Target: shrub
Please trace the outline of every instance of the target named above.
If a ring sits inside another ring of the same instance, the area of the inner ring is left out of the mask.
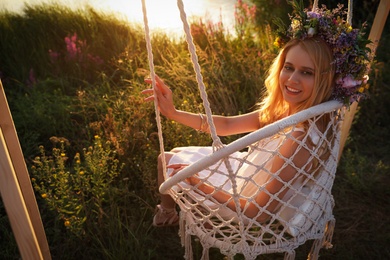
[[[66,153],[65,146],[69,145],[68,141],[62,138],[53,137],[52,141],[55,146],[52,151],[52,156],[47,156],[44,147],[40,147],[41,153],[40,157],[36,157],[33,162],[32,171],[32,181],[35,189],[45,201],[48,206],[49,210],[57,212],[57,221],[61,222],[68,229],[74,234],[78,236],[82,236],[86,234],[87,223],[95,223],[99,226],[103,226],[104,205],[109,202],[110,190],[110,186],[120,172],[122,167],[117,159],[115,155],[115,151],[111,150],[109,142],[104,143],[99,136],[95,136],[94,145],[84,149],[82,154],[78,153],[74,156],[73,165],[67,165],[68,158]]]

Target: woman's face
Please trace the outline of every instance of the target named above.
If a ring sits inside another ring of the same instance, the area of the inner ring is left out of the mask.
[[[286,55],[285,61],[282,69],[279,76],[279,82],[280,86],[283,96],[284,100],[289,104],[290,110],[295,108],[299,104],[306,100],[312,95],[314,87],[315,77],[315,67],[313,62],[306,51],[299,45],[295,45],[289,49]]]

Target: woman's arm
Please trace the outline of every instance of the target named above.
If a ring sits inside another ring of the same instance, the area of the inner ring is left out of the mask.
[[[157,98],[159,111],[165,116],[170,119],[190,127],[197,130],[201,130],[202,120],[201,115],[176,109],[173,103],[173,97],[171,89],[167,86],[164,83],[157,75],[156,78],[156,96],[155,98],[153,89],[149,89],[142,91],[142,93],[152,95],[144,99],[147,101],[151,101]],[[228,116],[230,117],[213,115],[213,119],[218,135],[223,136],[251,132],[261,128],[259,120],[258,111],[255,111],[250,113],[236,116]],[[152,79],[146,79],[145,82],[150,84]],[[202,117],[207,121],[206,115]],[[208,126],[203,128],[208,129]]]

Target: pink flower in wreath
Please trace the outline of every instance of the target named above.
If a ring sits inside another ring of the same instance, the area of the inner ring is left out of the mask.
[[[338,84],[343,86],[340,87],[347,89],[354,88],[361,85],[363,83],[367,83],[368,79],[368,77],[367,75],[363,77],[363,80],[356,80],[350,75],[347,76],[343,78],[339,78],[336,82]]]

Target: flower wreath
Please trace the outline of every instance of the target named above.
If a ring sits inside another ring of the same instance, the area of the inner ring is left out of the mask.
[[[332,98],[343,102],[348,105],[363,98],[367,98],[368,83],[367,85],[368,78],[367,74],[371,57],[371,50],[367,46],[371,41],[365,38],[363,30],[366,27],[364,23],[361,29],[353,29],[351,25],[347,22],[345,18],[347,11],[343,9],[343,5],[339,4],[334,10],[328,10],[325,5],[312,11],[303,8],[302,0],[299,3],[295,0],[289,3],[293,6],[293,15],[290,15],[291,25],[287,29],[280,21],[276,23],[279,27],[274,45],[279,48],[283,47],[292,38],[304,39],[308,37],[319,36],[329,45],[333,53],[334,61],[336,69],[335,73],[336,77],[335,85],[332,94]]]

